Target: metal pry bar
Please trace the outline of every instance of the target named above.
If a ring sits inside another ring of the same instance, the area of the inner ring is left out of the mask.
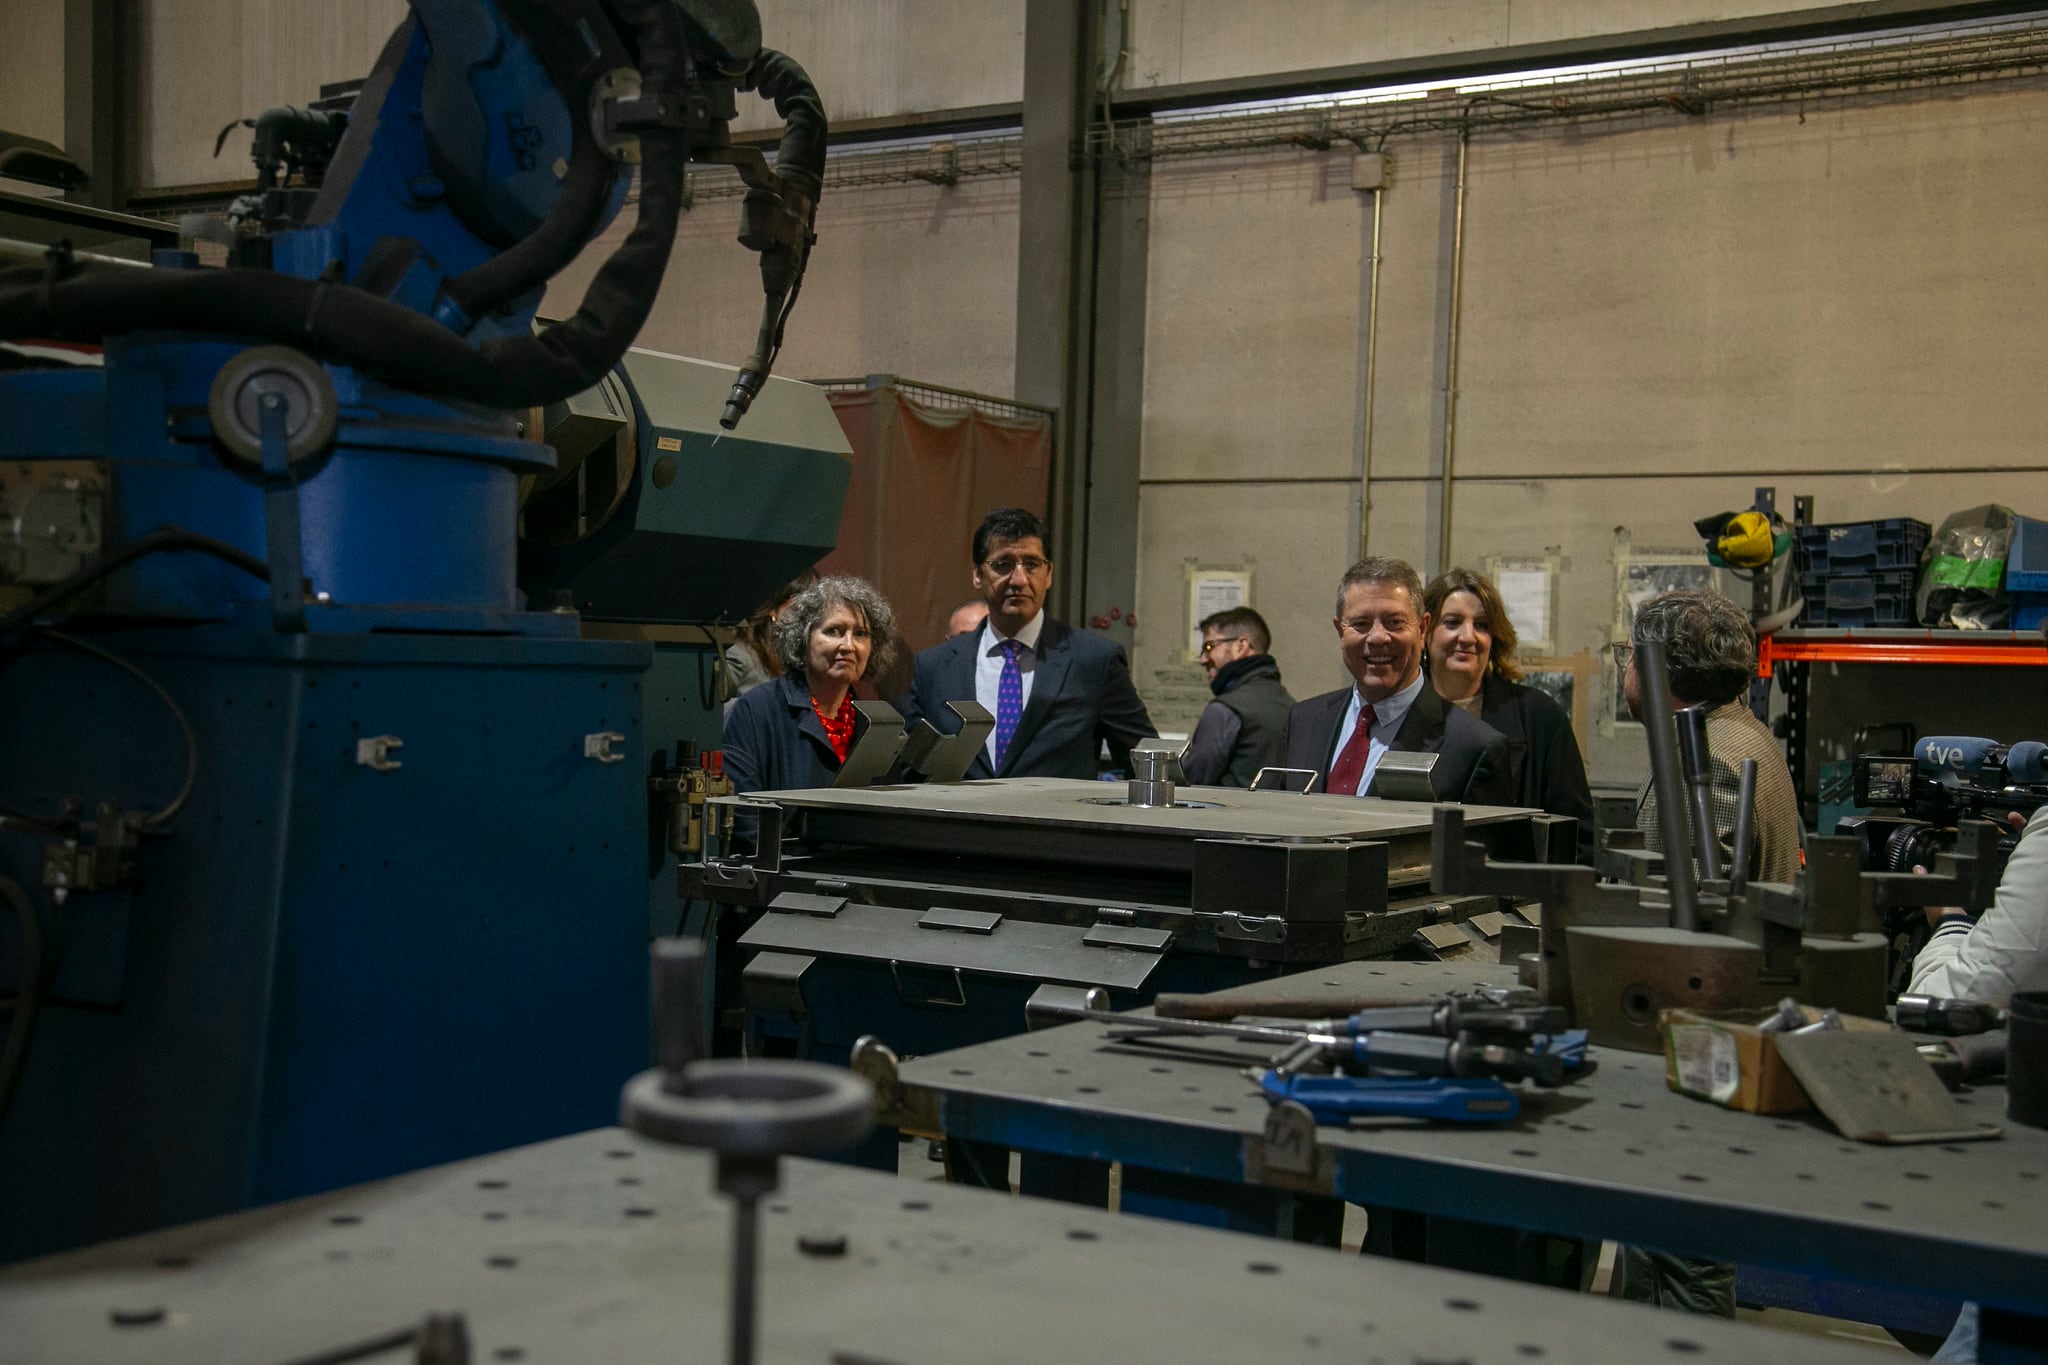
[[[1713,806],[1713,773],[1705,707],[1689,706],[1675,713],[1676,737],[1682,771],[1688,791],[1699,877],[1703,881],[1719,881],[1721,877],[1719,834]]]
[[[1755,822],[1754,805],[1758,767],[1755,759],[1744,759],[1740,767],[1736,819],[1728,878],[1731,896],[1742,893],[1746,888],[1753,851]]]
[[[1657,798],[1670,927],[1697,932],[1700,922],[1693,867],[1688,852],[1689,842],[1683,790],[1677,753],[1664,643],[1651,640],[1636,647],[1633,658],[1639,678],[1653,789]]]

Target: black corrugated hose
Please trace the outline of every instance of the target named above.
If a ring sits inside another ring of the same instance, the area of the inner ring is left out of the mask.
[[[137,329],[189,330],[261,337],[381,376],[399,386],[505,409],[563,400],[595,384],[621,357],[644,323],[665,272],[680,211],[687,148],[679,130],[650,129],[640,133],[643,181],[637,223],[595,277],[574,317],[539,336],[499,337],[473,345],[422,314],[334,279],[312,280],[248,270],[142,272],[78,261],[59,251],[43,266],[0,271],[0,339],[31,337],[89,342]],[[670,4],[644,8],[636,34],[646,89],[674,93],[682,88],[684,41],[681,21]]]

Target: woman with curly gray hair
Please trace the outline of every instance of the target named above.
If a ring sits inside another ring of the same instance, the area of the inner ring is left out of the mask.
[[[858,577],[825,577],[799,591],[777,614],[770,638],[786,672],[740,697],[725,718],[724,765],[738,792],[831,786],[866,723],[853,704],[853,685],[885,667],[897,643],[896,619],[888,603],[874,587]]]

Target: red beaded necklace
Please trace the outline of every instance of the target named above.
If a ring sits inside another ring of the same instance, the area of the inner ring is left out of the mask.
[[[814,695],[811,700],[812,708],[824,729],[828,740],[841,763],[845,763],[850,751],[852,738],[858,716],[850,691],[844,698],[835,716],[827,716],[819,707]]]

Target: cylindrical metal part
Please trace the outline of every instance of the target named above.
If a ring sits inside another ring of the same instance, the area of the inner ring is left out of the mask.
[[[2048,991],[2014,992],[2007,1005],[2007,1117],[2014,1122],[2038,1128],[2048,1128]]]
[[[1741,893],[1745,888],[1753,854],[1754,838],[1754,803],[1757,775],[1757,762],[1753,759],[1743,759],[1740,769],[1736,815],[1730,866],[1728,873],[1731,893]]]
[[[758,1209],[756,1200],[747,1196],[734,1199],[730,1315],[730,1365],[752,1365],[756,1357],[758,1249]]]
[[[1174,803],[1174,784],[1169,781],[1147,781],[1133,778],[1128,785],[1127,803],[1134,807],[1171,807]]]
[[[1691,931],[1699,930],[1699,916],[1679,761],[1677,753],[1666,660],[1662,642],[1645,642],[1634,649],[1633,662],[1639,681],[1653,791],[1656,795],[1665,880],[1670,903],[1670,927]]]
[[[1174,785],[1169,776],[1172,754],[1168,751],[1139,748],[1130,753],[1132,776],[1128,786],[1128,805],[1142,807],[1171,807],[1174,802]]]
[[[653,942],[650,1002],[657,1062],[664,1073],[664,1089],[682,1094],[684,1068],[705,1055],[702,1041],[705,944],[694,939],[662,938]]]
[[[1691,705],[1674,713],[1675,737],[1690,801],[1695,855],[1698,860],[1698,875],[1703,880],[1719,880],[1721,876],[1717,823],[1713,807],[1713,777],[1705,708]]]

